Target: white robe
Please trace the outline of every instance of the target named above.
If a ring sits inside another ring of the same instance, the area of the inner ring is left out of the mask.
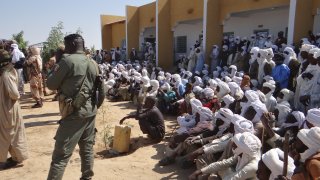
[[[12,69],[3,73],[0,77],[0,113],[1,117],[0,122],[0,162],[5,162],[7,159],[8,151],[13,159],[14,160],[20,162],[28,158],[27,147],[26,141],[24,124],[22,120],[22,116],[20,110],[19,98],[20,98],[17,85],[18,81],[18,77],[17,73],[13,67]]]

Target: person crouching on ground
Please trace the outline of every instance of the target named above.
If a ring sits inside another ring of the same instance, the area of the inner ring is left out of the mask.
[[[130,118],[134,118],[139,121],[139,124],[141,131],[149,136],[149,138],[159,141],[163,139],[165,134],[165,130],[164,119],[162,114],[156,106],[156,100],[154,97],[148,96],[145,101],[144,108],[146,109],[141,112],[138,111],[137,114],[127,116],[120,120],[120,125],[121,123],[122,125],[125,120]]]

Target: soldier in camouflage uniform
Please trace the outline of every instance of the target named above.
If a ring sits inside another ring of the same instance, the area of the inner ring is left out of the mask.
[[[58,90],[59,94],[59,98],[60,111],[62,118],[59,122],[59,126],[54,139],[56,140],[55,147],[53,152],[51,165],[48,177],[48,180],[58,180],[62,179],[65,168],[77,144],[79,145],[80,151],[82,176],[80,179],[85,180],[90,179],[93,175],[93,166],[94,156],[93,147],[95,140],[96,129],[95,128],[95,120],[97,109],[95,102],[92,102],[91,96],[95,80],[99,72],[96,64],[85,55],[84,50],[84,40],[79,34],[72,34],[65,37],[65,53],[59,63],[55,66],[54,71],[47,81],[48,88],[52,90]],[[81,100],[78,100],[79,95]],[[70,103],[73,106],[70,108]],[[63,110],[68,109],[67,112]]]

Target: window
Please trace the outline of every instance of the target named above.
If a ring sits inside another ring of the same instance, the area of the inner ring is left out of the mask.
[[[176,37],[176,48],[177,52],[175,53],[186,53],[187,51],[187,36],[180,36]]]

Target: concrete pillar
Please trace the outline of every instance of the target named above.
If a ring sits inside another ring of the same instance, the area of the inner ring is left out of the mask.
[[[204,0],[204,46],[206,58],[206,62],[210,64],[210,60],[209,56],[212,49],[212,45],[220,45],[222,41],[223,37],[223,28],[220,16],[221,3],[220,0]]]
[[[127,54],[127,56],[128,58],[131,50],[131,48],[139,49],[139,14],[138,7],[130,6],[126,6],[126,41],[127,49],[126,47]]]
[[[313,1],[311,0],[290,0],[289,20],[288,29],[288,44],[296,43],[300,43],[301,38],[308,37],[308,31],[313,29],[313,20],[312,9]]]
[[[171,25],[170,21],[171,17],[170,0],[157,0],[157,8],[156,13],[157,11],[156,30],[156,34],[157,45],[156,50],[157,54],[156,56],[156,60],[159,66],[163,68],[165,70],[169,70],[173,65],[173,33],[171,29]]]

